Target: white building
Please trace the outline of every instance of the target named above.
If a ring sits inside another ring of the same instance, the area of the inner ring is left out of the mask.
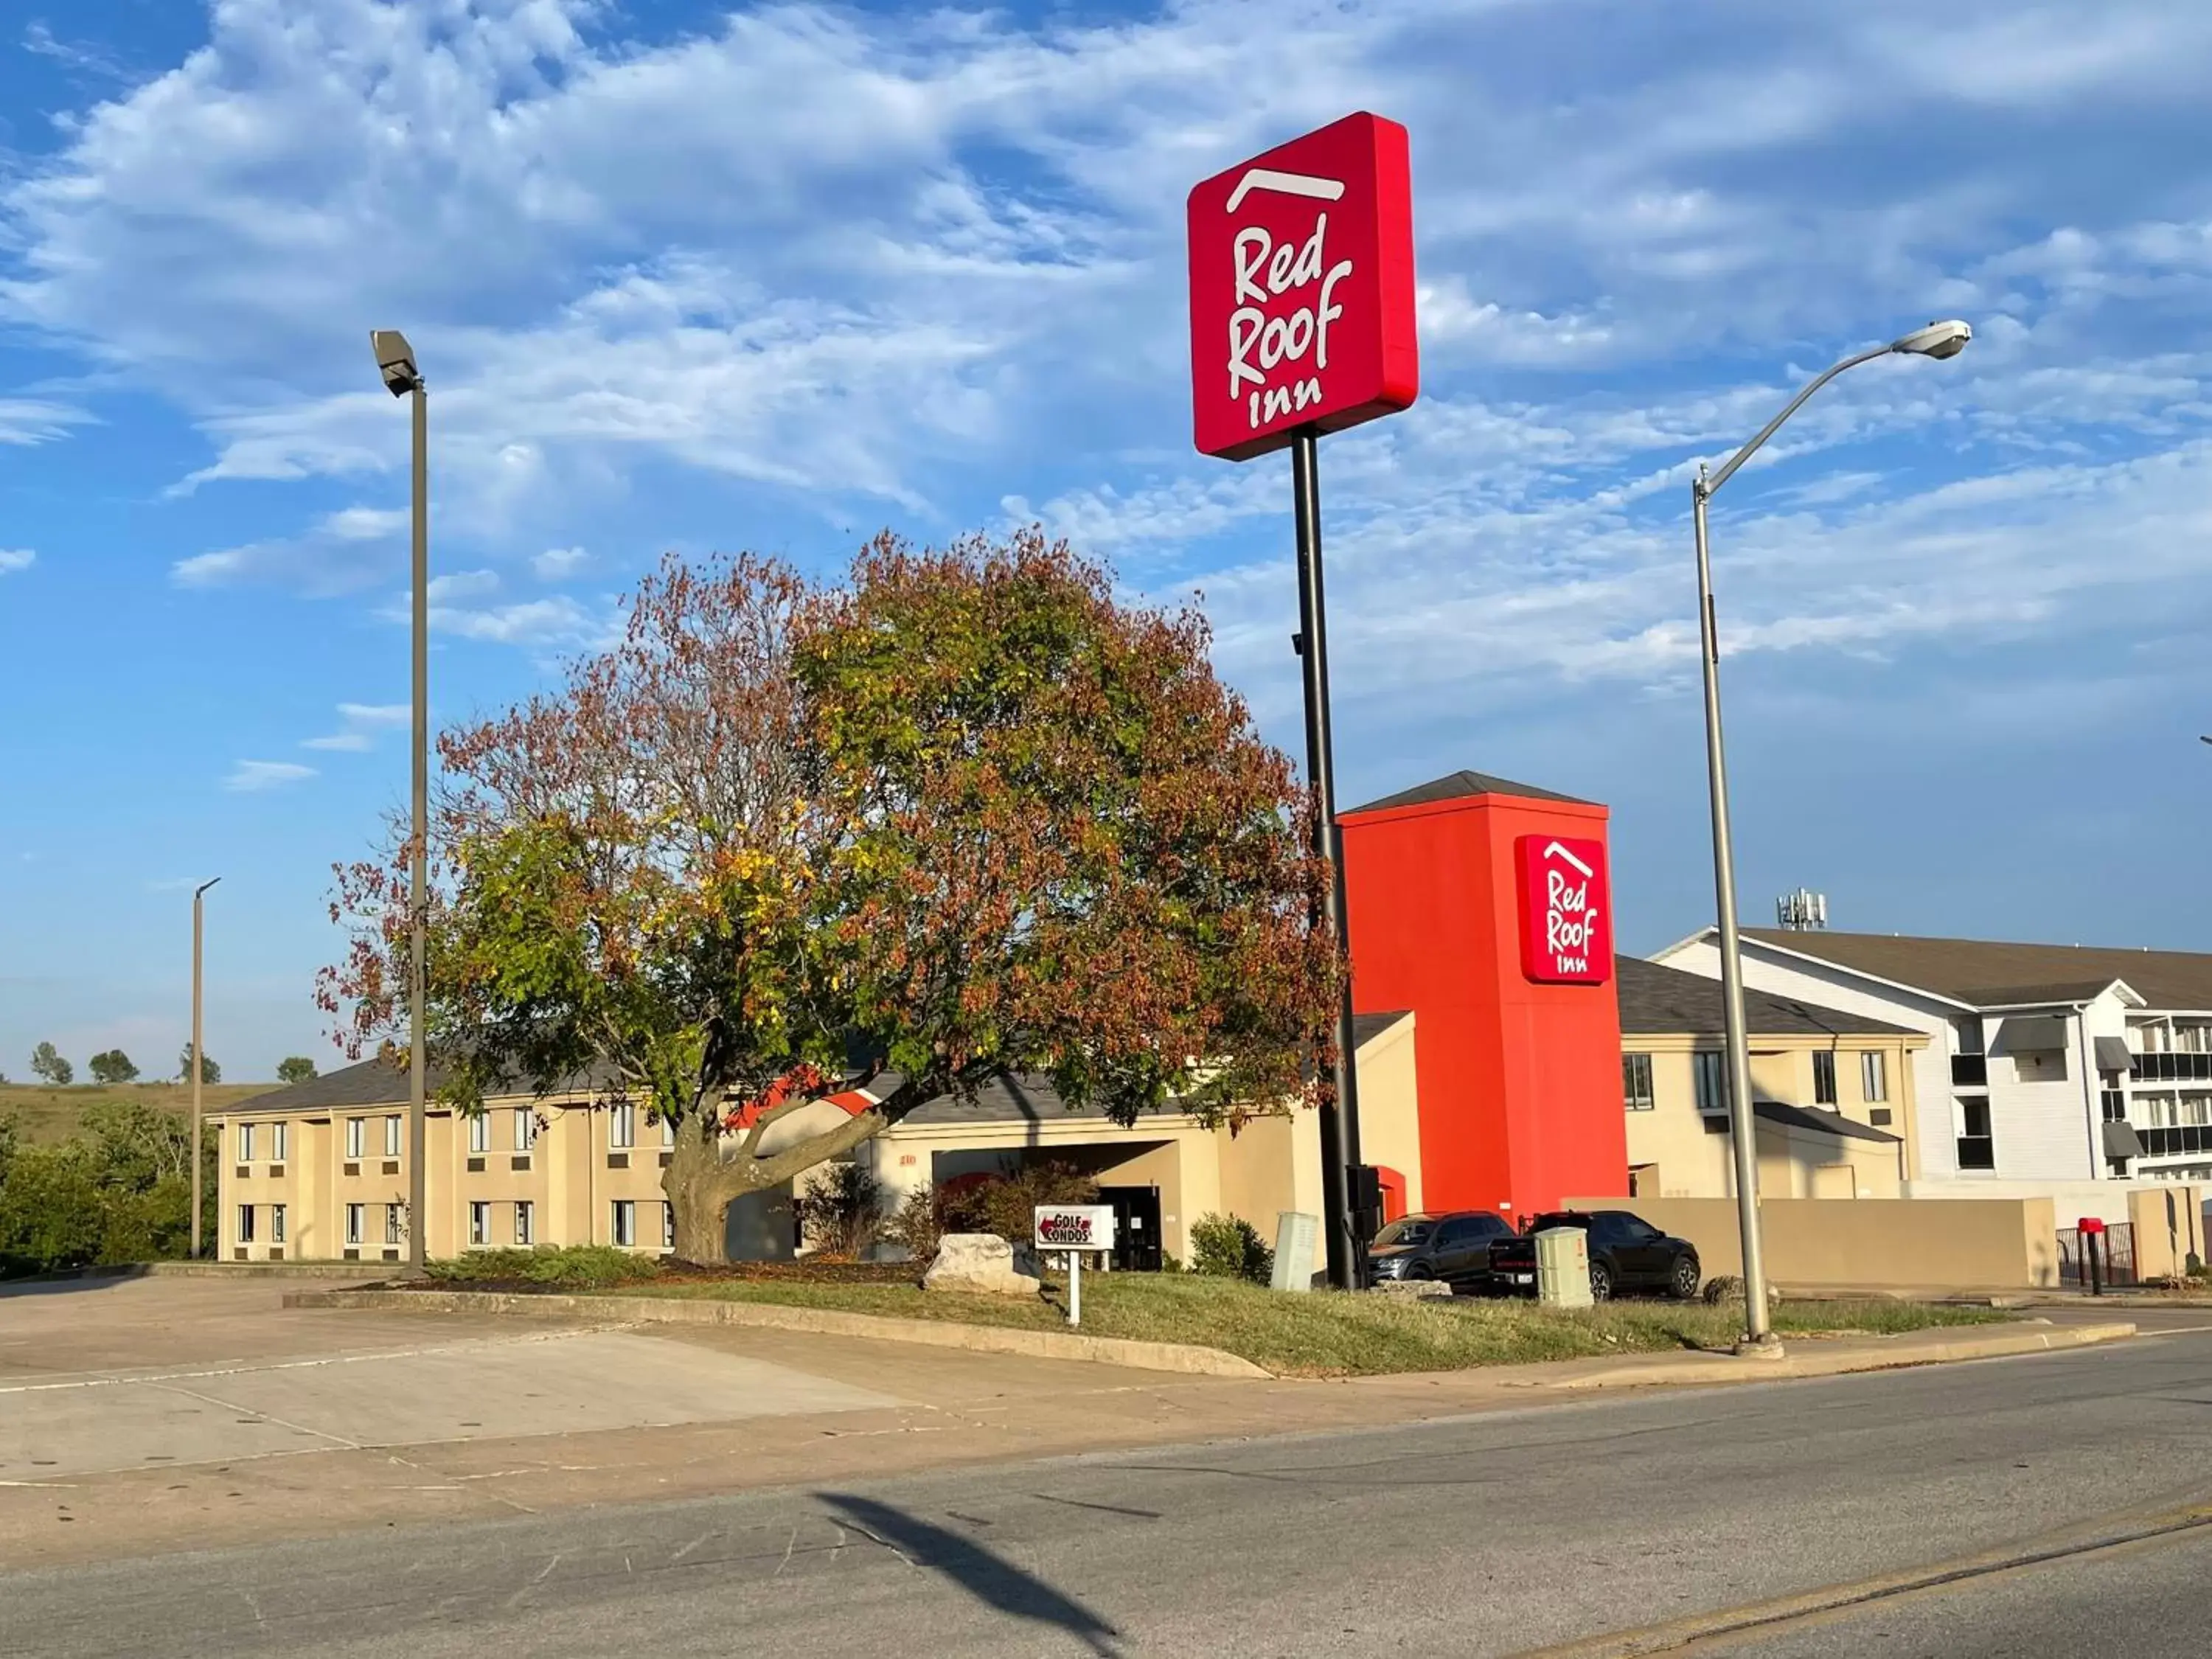
[[[1808,931],[1748,929],[1741,939],[1747,986],[1925,1031],[1931,1041],[1915,1060],[1918,1123],[1912,1194],[1922,1196],[2051,1194],[2066,1200],[2074,1183],[2212,1180],[2212,955]],[[1655,955],[1656,962],[1717,978],[1720,970],[1716,932],[1709,928]]]

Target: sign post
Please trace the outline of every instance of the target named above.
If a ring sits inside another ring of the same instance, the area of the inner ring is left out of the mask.
[[[1308,782],[1316,797],[1315,849],[1330,866],[1316,921],[1345,951],[1345,890],[1335,810],[1318,471],[1318,437],[1409,407],[1419,395],[1408,137],[1402,125],[1362,112],[1309,133],[1200,182],[1188,201],[1194,441],[1201,453],[1240,461],[1290,448],[1301,627],[1292,643],[1302,660]],[[1364,1276],[1365,1252],[1349,1201],[1349,1170],[1361,1162],[1352,993],[1348,971],[1340,996],[1329,1093],[1320,1115],[1326,1254],[1331,1285],[1355,1289]]]
[[[1111,1206],[1040,1206],[1034,1208],[1035,1240],[1037,1249],[1062,1251],[1067,1255],[1069,1278],[1068,1324],[1073,1328],[1079,1325],[1080,1301],[1080,1261],[1084,1252],[1109,1252],[1115,1237],[1115,1215]]]

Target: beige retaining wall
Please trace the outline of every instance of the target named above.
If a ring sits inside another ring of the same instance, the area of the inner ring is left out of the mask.
[[[1781,1286],[1845,1285],[1878,1287],[2043,1288],[2059,1283],[2054,1211],[2051,1200],[1763,1199],[1760,1206],[1766,1273]],[[1617,1200],[1571,1200],[1576,1208],[1629,1207],[1648,1222],[1694,1243],[1707,1276],[1741,1274],[1740,1235],[1734,1199]]]

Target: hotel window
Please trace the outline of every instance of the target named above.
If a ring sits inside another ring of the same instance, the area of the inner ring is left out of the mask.
[[[528,1246],[533,1243],[533,1206],[530,1201],[517,1201],[514,1206],[514,1241],[517,1245]]]
[[[1814,1104],[1834,1108],[1838,1103],[1836,1057],[1833,1050],[1815,1051],[1812,1057],[1813,1064]]]
[[[471,1153],[481,1154],[488,1152],[490,1136],[489,1114],[480,1110],[470,1117],[468,1146]]]
[[[1626,1108],[1632,1112],[1654,1109],[1652,1059],[1649,1054],[1624,1054],[1622,1060],[1623,1086]]]
[[[631,1103],[621,1100],[610,1108],[609,1129],[609,1145],[611,1149],[623,1150],[634,1146],[635,1139],[635,1106]]]
[[[357,1160],[364,1157],[366,1139],[366,1118],[352,1117],[346,1120],[345,1155],[348,1159]]]
[[[1711,1115],[1724,1115],[1728,1109],[1724,1075],[1723,1056],[1717,1051],[1700,1051],[1692,1054],[1694,1101],[1698,1111]]]
[[[255,1153],[255,1123],[245,1122],[238,1125],[238,1161],[241,1163],[252,1162]]]
[[[617,1200],[611,1203],[611,1243],[619,1247],[634,1247],[635,1241],[635,1202],[629,1200]]]
[[[347,1245],[357,1247],[362,1243],[365,1222],[365,1205],[359,1203],[349,1203],[345,1206],[345,1230],[344,1241]]]
[[[668,1251],[674,1250],[676,1240],[676,1229],[672,1203],[664,1200],[661,1205],[663,1214],[663,1249]]]
[[[489,1206],[487,1201],[473,1200],[469,1203],[469,1223],[470,1242],[472,1246],[483,1246],[488,1244]]]
[[[385,1233],[384,1243],[387,1245],[397,1245],[402,1242],[403,1231],[402,1218],[404,1206],[396,1203],[388,1203],[384,1206],[385,1216]]]
[[[241,1244],[249,1244],[254,1241],[254,1206],[251,1205],[238,1206],[236,1242]]]
[[[287,1206],[282,1203],[270,1206],[270,1243],[281,1245],[286,1242]]]
[[[387,1158],[398,1158],[401,1152],[403,1118],[398,1115],[389,1115],[384,1120],[384,1156]]]
[[[1879,1051],[1865,1051],[1859,1055],[1863,1098],[1869,1103],[1887,1101],[1886,1066],[1886,1055]]]
[[[280,1120],[270,1126],[270,1160],[281,1164],[287,1160],[289,1146],[289,1123]]]
[[[665,1150],[673,1149],[676,1143],[676,1134],[672,1120],[662,1115],[659,1119],[660,1146]]]
[[[514,1152],[526,1153],[532,1150],[535,1133],[534,1114],[530,1108],[515,1108],[513,1112],[513,1144]]]
[[[1994,1170],[1994,1150],[1990,1103],[1987,1097],[1960,1097],[1957,1101],[1959,1132],[1957,1141],[1957,1164],[1961,1170]]]

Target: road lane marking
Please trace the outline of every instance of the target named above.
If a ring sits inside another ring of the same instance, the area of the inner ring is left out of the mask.
[[[2126,1547],[2203,1534],[2212,1528],[2212,1504],[2148,1516],[2115,1516],[2103,1517],[1980,1554],[1626,1630],[1582,1638],[1512,1656],[1512,1659],[1637,1659],[1639,1656],[1730,1645],[1736,1639],[1770,1635],[1867,1605],[1969,1583],[2012,1572]]]

